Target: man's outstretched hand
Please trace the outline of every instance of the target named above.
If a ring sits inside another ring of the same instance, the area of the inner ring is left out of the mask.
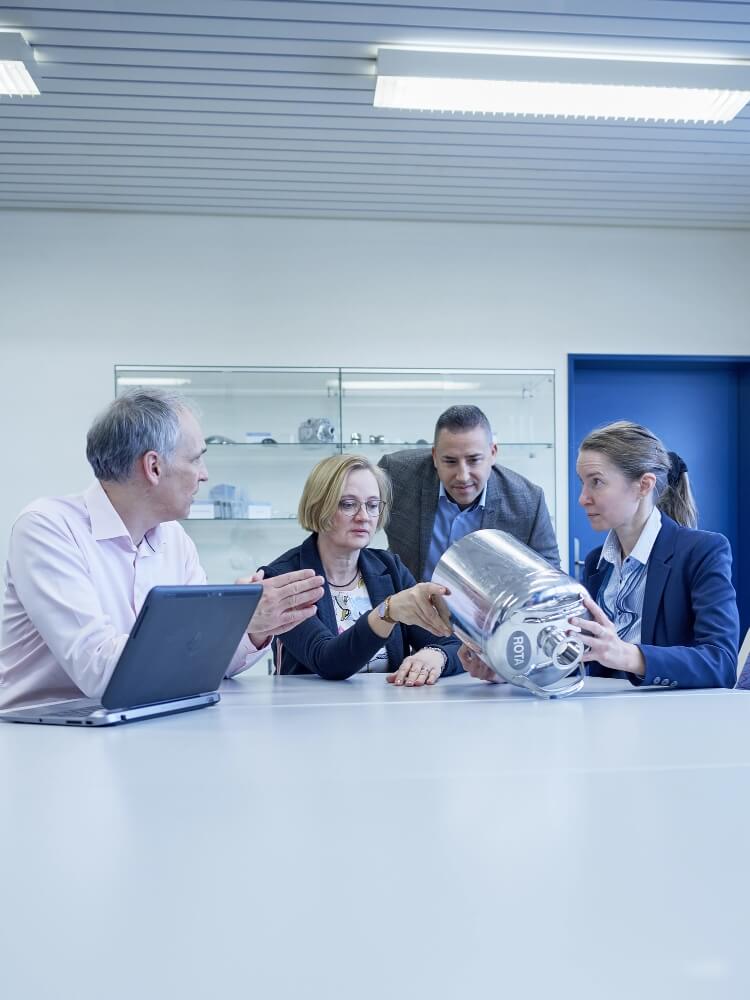
[[[283,634],[315,614],[317,603],[323,595],[324,580],[311,569],[303,569],[264,580],[263,571],[258,571],[251,576],[238,579],[237,584],[263,583],[263,594],[248,627],[249,637],[254,646],[259,649],[274,635]]]

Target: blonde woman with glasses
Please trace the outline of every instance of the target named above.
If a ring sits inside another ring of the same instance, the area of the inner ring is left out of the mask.
[[[276,646],[276,671],[283,674],[315,673],[327,679],[345,679],[360,671],[386,673],[388,682],[408,686],[432,685],[442,676],[458,673],[463,669],[457,656],[459,644],[432,602],[433,596],[445,594],[445,588],[431,583],[417,583],[395,553],[367,547],[387,518],[391,492],[387,475],[363,456],[339,455],[322,460],[309,475],[299,504],[298,517],[301,526],[311,533],[305,541],[262,569],[267,579],[295,569],[312,568],[325,578],[324,595],[318,602],[316,615],[286,633]]]

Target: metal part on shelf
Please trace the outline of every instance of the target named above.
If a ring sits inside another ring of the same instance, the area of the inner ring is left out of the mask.
[[[335,427],[329,419],[324,417],[319,417],[315,418],[308,418],[301,423],[298,430],[298,440],[303,443],[314,442],[333,442],[335,439]]]

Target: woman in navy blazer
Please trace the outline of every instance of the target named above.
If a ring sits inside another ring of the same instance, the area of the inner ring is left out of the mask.
[[[447,591],[433,583],[417,583],[395,553],[367,548],[372,535],[385,521],[391,488],[386,474],[360,455],[338,455],[321,461],[310,473],[300,502],[298,516],[302,527],[312,532],[306,540],[262,569],[266,578],[286,573],[288,567],[312,568],[325,579],[324,595],[317,603],[317,614],[286,633],[276,644],[276,670],[283,674],[315,673],[327,679],[345,679],[362,670],[391,671],[387,679],[399,685],[416,686],[433,683],[441,676],[457,673],[463,669],[458,658],[458,643],[430,599]]]
[[[585,561],[583,581],[591,597],[585,601],[593,621],[576,618],[570,622],[582,630],[590,649],[584,658],[592,675],[626,677],[634,684],[689,688],[734,686],[739,635],[738,611],[731,576],[731,550],[724,535],[695,529],[696,513],[685,464],[675,452],[667,452],[659,439],[647,428],[622,420],[590,433],[580,446],[576,469],[582,485],[579,501],[595,529],[610,531],[604,544],[590,553]]]

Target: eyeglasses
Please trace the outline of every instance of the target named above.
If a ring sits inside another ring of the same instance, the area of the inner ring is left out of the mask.
[[[386,506],[385,501],[379,500],[369,499],[365,501],[360,501],[350,498],[346,498],[339,501],[338,508],[344,515],[353,518],[359,513],[360,509],[364,507],[368,516],[373,517],[378,517],[382,512]]]

